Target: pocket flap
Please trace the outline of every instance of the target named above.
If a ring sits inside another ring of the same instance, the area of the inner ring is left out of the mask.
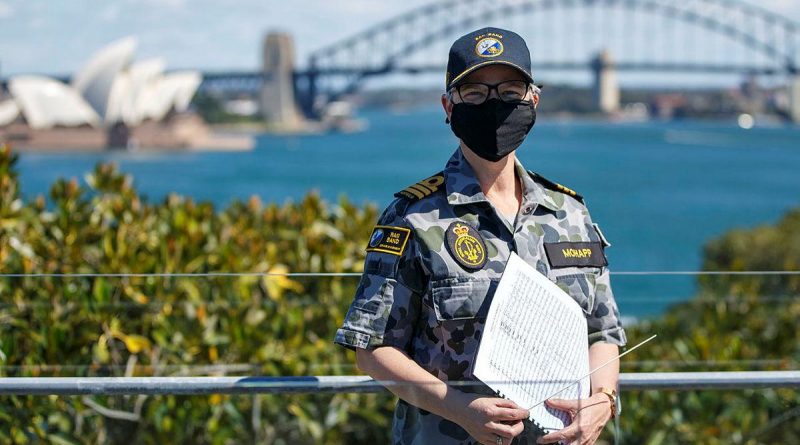
[[[485,316],[488,308],[482,310],[487,297],[496,286],[492,280],[486,279],[478,280],[474,279],[452,278],[432,283],[431,293],[433,307],[437,320],[447,320],[470,319],[479,316]]]
[[[586,314],[590,314],[593,310],[595,297],[595,289],[596,277],[594,273],[580,270],[581,269],[573,268],[569,270],[563,269],[559,271],[553,276],[551,276],[551,280],[555,281],[557,285],[575,300]]]

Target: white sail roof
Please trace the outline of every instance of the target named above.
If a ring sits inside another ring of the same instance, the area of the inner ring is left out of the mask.
[[[192,98],[202,82],[202,75],[194,70],[164,74],[165,61],[158,57],[131,64],[136,46],[136,38],[129,37],[114,42],[97,52],[73,78],[70,86],[51,79],[39,76],[16,76],[10,83],[10,90],[15,100],[0,103],[0,124],[13,121],[21,111],[31,128],[47,128],[57,125],[76,125],[89,124],[97,127],[102,123],[107,126],[122,122],[131,127],[139,125],[146,119],[163,120],[171,110],[182,112],[187,110]]]
[[[71,84],[78,91],[100,116],[105,118],[109,104],[109,100],[114,82],[118,74],[129,65],[137,45],[136,38],[128,37],[110,44],[94,54],[81,70],[79,70],[73,78]]]
[[[26,75],[13,77],[9,82],[9,88],[29,126],[35,129],[50,128],[57,125],[70,126],[76,126],[86,124],[97,126],[101,123],[99,116],[77,91],[64,84],[53,79],[41,76]]]
[[[177,72],[170,74],[164,77],[170,82],[174,82],[174,90],[173,105],[176,111],[183,112],[187,110],[191,101],[200,85],[202,81],[202,73],[195,71],[188,71],[184,72]]]
[[[16,102],[12,99],[8,99],[0,102],[0,126],[4,126],[10,124],[16,119],[20,112],[19,108]]]
[[[201,73],[194,71],[168,73],[156,81],[151,83],[142,92],[140,96],[141,101],[139,110],[144,118],[158,121],[163,119],[169,111],[174,109],[179,112],[186,111],[192,98],[197,90],[202,80]]]
[[[123,114],[129,106],[130,98],[131,81],[130,76],[127,72],[120,72],[115,78],[110,91],[104,120],[104,124],[108,126],[123,120]]]
[[[145,105],[142,96],[142,92],[162,77],[166,64],[164,60],[160,58],[150,59],[135,64],[130,68],[129,73],[131,84],[131,89],[129,99],[129,106],[125,111],[123,116],[125,121],[128,125],[139,125],[145,118],[143,111]]]

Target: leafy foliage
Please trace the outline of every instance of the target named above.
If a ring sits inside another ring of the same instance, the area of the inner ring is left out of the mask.
[[[88,376],[224,374],[285,376],[356,373],[352,354],[332,345],[331,339],[351,299],[358,279],[351,277],[300,278],[277,275],[210,277],[0,277],[0,376],[84,375]],[[308,272],[361,272],[365,240],[377,216],[374,206],[356,207],[344,199],[332,206],[311,193],[299,202],[263,205],[256,197],[216,211],[212,205],[172,194],[159,203],[146,203],[134,190],[131,177],[121,174],[113,164],[98,164],[81,186],[76,179],[58,180],[51,188],[49,206],[42,195],[29,203],[20,199],[15,155],[6,147],[0,149],[0,269],[5,273],[83,274],[99,273]],[[239,443],[387,443],[394,399],[387,395],[339,394],[321,395],[78,397],[13,396],[0,401],[0,442],[109,443]],[[624,361],[623,372],[767,369],[796,369],[800,358],[798,275],[703,276],[697,298],[672,308],[662,317],[627,328],[631,345],[655,332],[660,339],[635,353],[635,362]],[[800,397],[794,390],[761,389],[744,391],[624,392],[619,443],[646,445],[800,443]],[[794,210],[776,225],[731,232],[706,245],[705,270],[799,270],[800,258],[800,210]]]
[[[357,285],[358,277],[294,278],[279,275],[218,277],[0,277],[0,376],[115,376],[213,374],[288,376],[355,373],[353,354],[333,345],[331,341]],[[29,203],[20,200],[14,154],[6,147],[0,150],[0,269],[5,273],[76,274],[99,273],[198,273],[215,271],[265,273],[306,272],[359,272],[363,264],[363,246],[377,216],[375,207],[358,208],[344,199],[331,206],[312,193],[299,202],[264,206],[256,197],[216,212],[211,204],[173,195],[156,204],[145,203],[135,192],[130,176],[122,175],[113,164],[98,164],[81,187],[76,179],[56,181],[50,192],[51,209],[42,196]],[[0,442],[128,442],[133,438],[144,443],[224,443],[231,442],[310,443],[383,442],[389,429],[392,400],[388,395],[341,394],[308,396],[82,397],[17,396],[4,399],[0,409]]]
[[[656,342],[634,352],[641,365],[623,371],[691,371],[796,370],[800,361],[800,275],[776,274],[734,275],[701,275],[698,294],[694,300],[675,306],[660,318],[642,323],[628,330],[631,345],[655,332],[660,335]],[[622,443],[657,445],[697,443],[708,444],[780,444],[800,443],[800,395],[794,390],[761,389],[751,390],[667,392],[630,392],[623,396],[624,411],[620,437]],[[734,230],[708,243],[704,252],[704,271],[800,271],[800,208],[789,212],[775,225],[767,225],[748,230]]]

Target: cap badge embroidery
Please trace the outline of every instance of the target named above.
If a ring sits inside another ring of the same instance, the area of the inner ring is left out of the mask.
[[[476,44],[475,51],[478,56],[483,57],[494,57],[498,56],[502,53],[504,49],[503,44],[496,38],[492,37],[488,37],[482,39]]]

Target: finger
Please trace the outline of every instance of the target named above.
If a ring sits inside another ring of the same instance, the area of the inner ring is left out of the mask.
[[[511,400],[507,399],[499,398],[495,399],[494,398],[495,404],[496,406],[500,406],[505,407],[512,408],[516,409],[521,407]]]
[[[562,439],[559,437],[554,434],[556,433],[550,433],[537,439],[537,444],[552,444],[560,442]]]
[[[520,421],[529,418],[529,412],[525,410],[517,410],[505,408],[506,409],[499,409],[493,413],[493,414],[490,418],[495,421],[504,421],[509,422]]]
[[[511,425],[512,431],[514,437],[519,436],[524,431],[524,427],[525,427],[524,423],[520,421]]]
[[[495,422],[489,422],[486,426],[491,433],[495,435],[500,436],[507,439],[507,443],[515,437],[514,431],[512,426],[503,423]]]
[[[492,412],[490,417],[492,420],[509,421],[513,421],[527,419],[529,416],[529,412],[530,411],[518,408],[514,409],[515,408],[496,407]]]
[[[510,400],[506,399],[497,399],[498,401],[495,406],[507,408],[517,410],[515,417],[516,418],[520,419],[525,418],[529,418],[530,414],[529,410],[523,408],[514,402]],[[523,415],[525,417],[519,417]]]
[[[546,402],[547,406],[559,409],[566,411],[577,411],[581,405],[581,401],[577,400],[553,399],[548,399]]]
[[[544,436],[537,440],[537,443],[555,443],[561,441],[565,442],[572,441],[575,439],[578,433],[578,427],[575,423],[563,429],[552,432]]]

